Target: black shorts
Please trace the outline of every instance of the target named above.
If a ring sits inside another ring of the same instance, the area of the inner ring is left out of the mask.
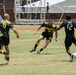
[[[9,36],[3,36],[1,37],[2,39],[3,45],[6,45],[4,46],[9,45],[10,41]]]
[[[71,46],[73,42],[75,45],[76,41],[76,40],[74,36],[72,37],[66,37],[65,40],[65,47],[67,48]]]
[[[2,49],[3,45],[2,37],[0,37],[0,51]]]
[[[45,40],[50,40],[51,41],[53,37],[53,35],[45,32],[41,32],[43,33],[41,35],[45,38],[47,39]]]

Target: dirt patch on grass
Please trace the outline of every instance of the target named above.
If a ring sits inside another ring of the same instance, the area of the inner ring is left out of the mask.
[[[14,27],[18,30],[37,30],[40,25],[14,25]],[[44,29],[43,27],[42,29]]]

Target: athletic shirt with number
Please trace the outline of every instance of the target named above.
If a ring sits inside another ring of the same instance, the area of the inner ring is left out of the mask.
[[[0,23],[0,36],[6,35],[9,36],[9,32],[10,28],[11,28],[15,27],[11,24],[11,22],[7,20],[2,20],[2,23]]]
[[[41,26],[44,27],[45,27],[45,28],[44,32],[48,35],[53,35],[52,31],[55,29],[56,29],[56,25],[52,24],[53,25],[49,26],[48,22],[43,23]]]
[[[74,28],[76,28],[76,23],[72,21],[64,21],[61,25],[60,27],[62,28],[63,26],[65,29],[66,36],[70,36],[68,37],[74,36]]]

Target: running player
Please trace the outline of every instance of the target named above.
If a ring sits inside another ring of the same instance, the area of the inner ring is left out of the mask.
[[[60,30],[63,26],[65,29],[66,36],[65,39],[65,45],[66,51],[69,55],[70,57],[70,61],[73,61],[73,56],[71,52],[70,53],[70,49],[69,49],[73,42],[76,46],[76,41],[74,33],[74,28],[76,28],[76,23],[71,20],[71,16],[69,15],[66,16],[66,21],[65,21],[54,31]]]
[[[11,28],[16,35],[18,39],[19,38],[19,34],[18,33],[14,27],[9,20],[10,18],[11,17],[7,14],[4,14],[4,21],[3,19],[1,24],[0,22],[0,53],[5,55],[5,59],[8,61],[9,61],[9,57],[10,53],[9,48],[10,39],[9,35],[9,31]],[[2,49],[4,45],[6,51],[3,51]]]
[[[40,37],[38,38],[37,43],[36,41],[34,48],[29,52],[33,52],[37,50],[36,49],[38,45],[42,39],[46,38],[46,42],[45,43],[42,47],[37,53],[38,54],[40,54],[41,50],[42,52],[52,40],[53,36],[52,30],[56,29],[56,27],[53,23],[52,19],[49,19],[49,21],[42,24],[37,30],[34,35],[37,34],[38,31],[43,27],[45,27],[45,29],[42,33]],[[55,39],[57,42],[57,30],[55,33],[56,38],[55,36]]]

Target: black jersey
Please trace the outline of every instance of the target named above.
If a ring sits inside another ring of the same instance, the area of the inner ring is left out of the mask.
[[[12,29],[14,27],[11,23],[11,22],[7,20],[2,20],[2,23],[0,23],[0,36],[5,35],[9,35],[9,31],[11,27]]]
[[[74,28],[76,28],[76,23],[72,21],[65,21],[61,24],[60,28],[64,27],[65,29],[66,36],[72,37],[73,35],[74,37]]]
[[[51,34],[52,36],[52,33],[53,35],[52,30],[56,29],[56,27],[53,23],[50,27],[49,24],[45,22],[45,23],[42,24],[42,27],[46,27],[45,28],[44,32],[48,34],[47,35]]]

